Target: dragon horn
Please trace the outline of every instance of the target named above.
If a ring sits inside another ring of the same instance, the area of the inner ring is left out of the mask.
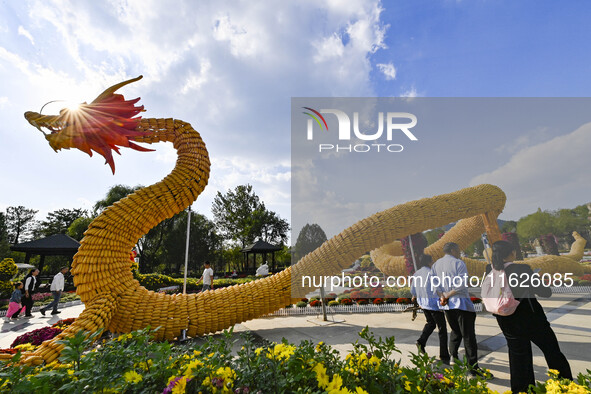
[[[102,93],[94,100],[93,99],[92,103],[97,103],[105,99],[110,96],[116,91],[120,88],[126,85],[137,81],[143,78],[143,75],[138,76],[138,77],[121,82],[112,86],[108,88]]]

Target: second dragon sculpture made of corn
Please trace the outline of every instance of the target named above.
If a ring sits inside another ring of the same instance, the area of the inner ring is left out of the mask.
[[[105,157],[114,174],[112,151],[124,147],[145,151],[149,150],[135,143],[171,142],[179,155],[173,171],[159,182],[139,190],[107,208],[90,225],[71,266],[77,293],[86,306],[76,321],[56,337],[44,343],[34,351],[23,354],[22,362],[33,364],[49,363],[57,359],[63,347],[59,341],[82,330],[90,334],[101,329],[121,334],[147,327],[158,328],[154,334],[157,339],[173,340],[184,330],[189,337],[216,332],[242,322],[265,315],[292,303],[295,297],[302,297],[311,290],[297,282],[302,275],[337,275],[365,252],[375,250],[376,265],[384,271],[396,272],[404,263],[393,241],[411,234],[448,224],[460,220],[445,239],[469,245],[485,230],[492,242],[500,237],[495,219],[505,206],[505,195],[497,186],[482,185],[398,205],[362,220],[347,228],[301,259],[298,263],[279,273],[250,283],[193,294],[169,295],[146,290],[133,276],[129,256],[131,250],[140,238],[160,222],[177,214],[194,202],[207,185],[210,169],[209,156],[201,136],[189,123],[175,119],[143,119],[137,115],[143,111],[143,106],[135,106],[139,99],[125,100],[123,96],[115,93],[118,89],[141,78],[141,76],[110,87],[89,104],[83,103],[76,109],[63,109],[59,115],[43,115],[33,112],[24,113],[28,122],[43,132],[53,150],[77,148],[91,155],[93,151]],[[585,242],[578,239],[576,255]]]

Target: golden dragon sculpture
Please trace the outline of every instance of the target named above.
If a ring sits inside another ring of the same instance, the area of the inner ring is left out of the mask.
[[[459,219],[464,219],[446,236],[446,240],[470,239],[486,230],[493,242],[499,237],[496,218],[505,205],[505,195],[497,186],[481,185],[442,195],[401,204],[363,219],[329,240],[289,268],[277,274],[245,284],[194,294],[167,295],[146,290],[132,275],[129,257],[130,251],[140,238],[160,222],[180,212],[194,202],[207,185],[210,167],[208,153],[200,135],[189,123],[175,119],[143,119],[137,116],[144,108],[135,105],[139,99],[126,101],[122,95],[114,93],[120,88],[141,78],[141,76],[110,87],[89,104],[83,103],[77,110],[63,109],[59,115],[43,115],[33,112],[25,112],[25,118],[43,133],[54,150],[77,148],[91,155],[93,150],[105,157],[113,172],[115,168],[111,152],[121,146],[139,150],[149,150],[134,143],[172,142],[179,155],[175,167],[162,181],[137,191],[104,210],[90,225],[74,258],[72,270],[77,291],[86,307],[74,323],[53,339],[45,342],[33,352],[25,353],[21,361],[31,364],[49,363],[57,359],[63,347],[58,341],[81,330],[91,333],[101,329],[121,333],[148,327],[161,327],[155,333],[156,339],[172,340],[186,330],[188,336],[196,336],[219,331],[248,320],[265,315],[292,303],[295,298],[304,296],[310,289],[298,283],[302,275],[334,275],[339,273],[365,252],[375,250],[376,264],[385,271],[396,271],[392,262],[386,262],[381,258],[388,255],[381,248],[404,236],[444,225]]]

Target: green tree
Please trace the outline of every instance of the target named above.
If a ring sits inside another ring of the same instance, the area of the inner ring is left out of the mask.
[[[144,187],[140,185],[133,187],[119,184],[111,187],[107,193],[104,199],[97,201],[94,207],[94,214],[96,215],[101,212],[106,208],[130,194]]]
[[[224,268],[216,264],[216,251],[220,242],[220,237],[216,234],[214,223],[199,213],[192,212],[191,219],[189,249],[189,269],[196,273],[202,265],[204,261],[209,260],[214,266],[214,271],[219,270]],[[166,233],[163,242],[163,261],[172,272],[180,273],[184,268],[186,245],[187,219],[187,212],[184,211],[176,215],[176,219],[172,224],[168,233]]]
[[[557,211],[555,215],[555,219],[554,223],[555,227],[555,232],[560,235],[570,235],[573,231],[582,232],[586,232],[589,226],[589,222],[586,216],[580,215],[576,210],[566,209],[562,209]]]
[[[178,221],[178,214],[171,218],[163,221],[156,226],[149,230],[147,234],[140,238],[137,243],[137,247],[139,260],[139,269],[141,273],[148,273],[163,270],[165,267],[163,256],[163,243],[167,235],[174,227],[175,221]]]
[[[438,227],[440,228],[433,229],[428,231],[424,233],[425,237],[427,240],[427,245],[430,245],[439,240],[440,236],[440,235],[445,233],[445,229],[442,227]]]
[[[327,236],[321,227],[317,224],[306,224],[301,230],[298,236],[296,243],[295,249],[295,253],[294,257],[296,262],[309,253],[315,250],[327,240]]]
[[[253,234],[259,234],[258,236],[264,241],[271,243],[279,243],[283,245],[287,240],[287,233],[290,228],[289,223],[285,220],[280,218],[275,212],[266,210],[262,205],[263,210],[257,210],[255,213],[255,224],[253,227]]]
[[[93,217],[84,216],[78,218],[72,222],[72,224],[68,227],[67,234],[71,237],[79,241],[83,238],[85,232],[88,228],[90,224],[94,219]]]
[[[34,226],[34,219],[38,210],[28,209],[23,206],[12,206],[7,208],[6,213],[6,224],[10,243],[17,244],[25,238],[29,236]]]
[[[508,220],[510,221],[505,221],[501,227],[500,228],[500,232],[502,233],[515,232],[517,228],[517,223],[516,221]]]
[[[517,222],[517,233],[520,238],[531,240],[545,234],[553,233],[555,229],[553,215],[549,212],[538,209],[538,211],[522,218]]]
[[[46,219],[38,224],[34,231],[35,237],[45,236],[45,237],[56,234],[65,234],[72,223],[78,218],[87,216],[87,211],[82,209],[70,209],[64,208],[48,213]]]
[[[8,229],[6,221],[6,215],[2,212],[0,212],[0,260],[9,255],[10,251],[10,245],[9,240]]]
[[[255,193],[252,186],[248,184],[237,186],[234,190],[230,190],[225,194],[218,192],[213,202],[212,211],[218,232],[226,239],[238,243],[242,248],[254,242],[256,238],[264,239],[275,242],[279,241],[283,242],[287,239],[288,223],[284,220],[278,217],[276,213],[267,210],[264,204]]]

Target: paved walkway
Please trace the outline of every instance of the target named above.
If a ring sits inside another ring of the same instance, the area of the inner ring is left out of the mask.
[[[399,356],[404,364],[410,363],[409,352],[416,352],[415,343],[424,324],[424,317],[420,314],[414,322],[410,320],[410,314],[396,313],[376,313],[372,314],[347,314],[335,315],[334,320],[345,320],[335,324],[326,324],[319,318],[312,316],[302,316],[263,318],[249,321],[236,326],[236,331],[250,330],[266,340],[278,342],[285,338],[290,342],[298,344],[303,340],[322,341],[331,345],[343,354],[352,349],[352,343],[358,339],[358,332],[367,325],[378,336],[395,336],[397,345],[403,353]],[[556,294],[548,300],[540,299],[560,343],[561,348],[567,357],[575,376],[591,367],[591,302],[591,294]],[[495,377],[489,384],[490,388],[501,393],[509,389],[509,369],[506,343],[494,317],[486,313],[479,313],[476,322],[476,329],[479,346],[480,365],[491,370]],[[62,313],[58,315],[43,317],[37,311],[31,319],[20,318],[16,323],[4,322],[0,329],[0,348],[7,348],[18,335],[31,330],[55,323],[59,319],[78,316],[83,309],[83,304],[62,309]],[[538,380],[545,380],[547,368],[543,355],[537,347],[533,346],[535,375]],[[429,340],[426,349],[430,355],[438,355],[438,339],[435,331]]]

